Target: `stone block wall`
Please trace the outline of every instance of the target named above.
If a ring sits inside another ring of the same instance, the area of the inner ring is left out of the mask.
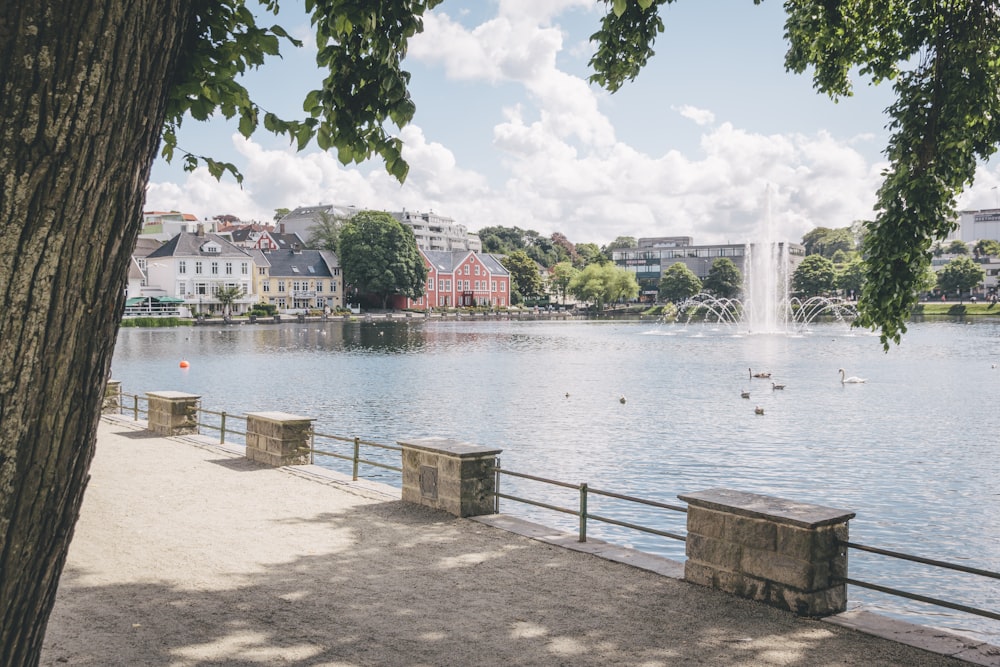
[[[265,465],[276,467],[290,465],[303,465],[311,463],[312,425],[313,419],[281,412],[260,412],[247,414],[246,458]]]
[[[198,433],[197,410],[199,406],[200,396],[176,391],[147,392],[148,406],[148,429],[158,434],[168,436]]]
[[[685,573],[686,580],[758,601],[805,616],[825,616],[844,611],[846,607],[847,552],[841,542],[848,540],[848,521],[855,516],[852,512],[778,498],[725,489],[710,490],[678,496],[688,503],[688,512]]]
[[[446,511],[456,516],[463,517],[491,514],[495,513],[495,475],[493,471],[497,463],[497,456],[503,451],[443,438],[425,438],[398,442],[402,448],[402,500]]]

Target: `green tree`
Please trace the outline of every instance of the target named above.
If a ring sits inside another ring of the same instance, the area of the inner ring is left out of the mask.
[[[836,288],[842,291],[846,294],[855,295],[860,294],[863,285],[864,277],[864,269],[862,260],[858,257],[836,266],[836,277],[835,282]]]
[[[818,227],[803,235],[803,243],[807,254],[819,254],[830,259],[838,252],[851,253],[857,250],[854,231],[849,227],[831,229],[824,227]]]
[[[564,261],[556,264],[553,268],[550,279],[554,291],[560,296],[562,303],[565,303],[569,285],[573,279],[579,272],[569,261]]]
[[[977,241],[974,247],[974,254],[979,257],[995,257],[1000,256],[1000,242],[989,239],[983,239],[978,241]]]
[[[956,239],[952,241],[945,247],[944,252],[948,254],[965,255],[969,254],[969,249],[967,244],[960,240]]]
[[[280,220],[291,212],[291,210],[287,208],[276,208],[274,214],[273,219],[277,224]]]
[[[311,229],[307,243],[310,248],[323,249],[339,254],[339,242],[341,231],[348,218],[331,214],[326,211],[320,211],[316,224]]]
[[[981,283],[985,277],[985,271],[971,258],[967,256],[960,256],[948,262],[937,274],[937,286],[946,292],[956,291],[962,300],[965,292],[971,290]]]
[[[682,262],[677,262],[668,268],[660,279],[658,291],[660,298],[674,302],[679,302],[696,295],[702,290],[702,283],[694,273]]]
[[[234,287],[223,287],[214,295],[222,307],[223,315],[225,317],[231,316],[233,303],[244,295],[242,288],[233,286]]]
[[[617,249],[628,249],[637,247],[637,243],[635,237],[627,236],[619,236],[611,242],[604,246],[603,250],[607,255],[610,260],[610,252]]]
[[[592,303],[599,311],[604,309],[605,305],[623,298],[633,298],[638,295],[639,287],[632,274],[611,264],[601,264],[595,263],[584,267],[571,281],[568,288],[569,292],[578,300]]]
[[[612,298],[609,300],[613,303],[619,302],[626,303],[633,300],[639,296],[640,287],[634,273],[608,263],[602,265],[613,270],[610,293]]]
[[[836,271],[832,261],[821,255],[807,255],[793,273],[791,282],[793,290],[798,294],[804,297],[818,296],[834,290],[836,286]]]
[[[417,248],[412,228],[403,225],[390,214],[376,211],[363,211],[354,215],[343,226],[340,233],[340,263],[343,270],[345,284],[350,284],[362,293],[374,294],[380,298],[383,310],[387,305],[389,297],[398,294],[414,299],[421,297],[424,293],[426,281],[426,267]]]
[[[503,257],[502,264],[511,275],[512,291],[519,297],[519,301],[528,298],[537,298],[542,296],[544,289],[543,281],[539,271],[539,265],[523,250],[517,250]]]
[[[580,268],[593,263],[607,263],[609,260],[601,251],[597,245],[593,243],[580,243],[576,245],[576,252],[579,259],[579,263],[574,265]]]
[[[743,276],[734,263],[728,258],[723,257],[715,259],[703,283],[703,289],[720,298],[735,298],[741,293],[743,285]]]
[[[399,67],[409,38],[421,30],[422,13],[439,0],[386,0],[374,11],[370,0],[306,1],[319,49],[318,62],[330,75],[304,98],[304,119],[287,121],[257,106],[243,84],[243,75],[279,52],[280,45],[296,44],[280,26],[258,26],[258,18],[278,11],[278,2],[266,0],[247,8],[245,0],[21,0],[4,4],[0,41],[2,92],[0,96],[0,172],[0,312],[0,356],[6,366],[0,396],[0,666],[37,664],[45,627],[80,506],[94,448],[98,417],[124,300],[124,289],[151,167],[159,151],[190,169],[203,163],[214,176],[238,172],[233,165],[182,150],[176,133],[183,120],[202,121],[216,114],[237,120],[240,133],[249,137],[259,128],[285,135],[300,148],[312,141],[348,164],[379,154],[387,171],[402,181],[407,169],[394,128],[408,124],[415,109],[406,89],[410,75]]]

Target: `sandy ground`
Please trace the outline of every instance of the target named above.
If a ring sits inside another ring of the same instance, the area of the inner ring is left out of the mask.
[[[961,661],[823,622],[805,619],[660,575],[400,502],[398,490],[374,485],[365,488],[286,469],[265,469],[222,449],[183,439],[160,438],[127,425],[104,421],[101,426],[91,481],[49,626],[42,658],[43,665],[303,665],[315,666],[630,665],[649,667],[676,665],[963,665]]]

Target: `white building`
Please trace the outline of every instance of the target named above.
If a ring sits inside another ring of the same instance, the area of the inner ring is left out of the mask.
[[[437,251],[466,251],[481,252],[482,244],[477,234],[469,232],[465,226],[448,217],[429,212],[405,211],[389,213],[396,219],[413,230],[418,249]],[[282,233],[293,233],[308,241],[312,234],[312,229],[324,214],[334,217],[344,219],[350,218],[361,210],[353,206],[331,205],[314,206],[297,208],[282,218],[278,223],[278,231]]]
[[[170,297],[179,299],[182,315],[210,312],[222,314],[223,306],[217,296],[220,290],[227,288],[238,288],[242,295],[232,303],[232,314],[239,314],[249,309],[255,301],[253,290],[253,259],[249,252],[230,243],[220,236],[199,231],[194,233],[181,232],[145,258],[146,285],[143,295],[153,297]]]
[[[452,218],[436,214],[432,211],[428,212],[405,211],[393,212],[393,216],[402,223],[412,228],[415,236],[418,249],[428,251],[470,251],[478,253],[482,250],[481,241],[477,234],[470,233],[464,225],[455,222]]]
[[[959,226],[948,238],[957,239],[969,244],[981,240],[993,240],[1000,241],[1000,208],[991,209],[960,211]]]

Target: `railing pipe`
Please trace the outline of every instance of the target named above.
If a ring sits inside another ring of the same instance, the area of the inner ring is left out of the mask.
[[[354,450],[353,459],[352,481],[358,481],[360,452],[360,437],[355,436],[353,443]]]
[[[220,444],[225,444],[226,424],[226,420],[227,414],[225,410],[220,413]]]
[[[133,397],[133,409],[134,421],[138,421],[139,417],[139,397],[136,393]]]
[[[581,483],[579,486],[580,499],[579,518],[579,542],[586,542],[587,526],[587,493],[588,487],[587,483]]]

